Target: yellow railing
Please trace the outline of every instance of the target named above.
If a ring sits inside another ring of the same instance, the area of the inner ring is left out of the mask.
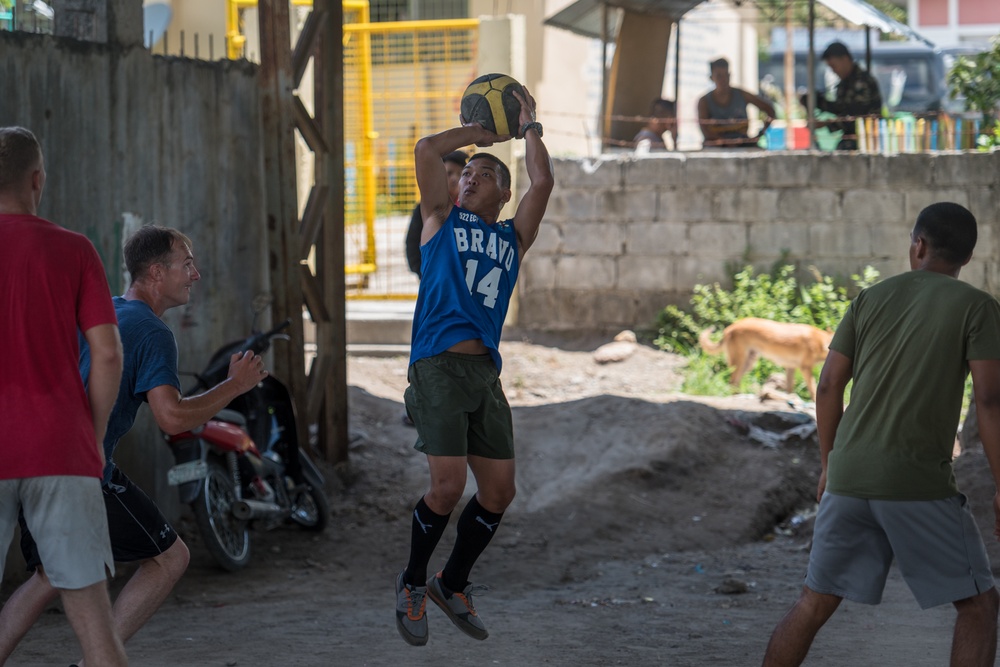
[[[466,85],[475,77],[479,20],[473,19],[385,22],[370,22],[368,0],[343,0],[344,16],[345,256],[349,298],[413,298],[418,282],[406,267],[403,240],[412,210],[419,198],[415,180],[412,149],[417,139],[457,125],[461,95]],[[257,6],[257,0],[227,0],[227,32],[230,57],[241,58],[246,46],[239,10]],[[310,6],[312,0],[291,0],[293,5]]]

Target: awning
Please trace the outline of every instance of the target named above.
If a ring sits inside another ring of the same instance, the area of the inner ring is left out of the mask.
[[[705,0],[577,0],[543,22],[548,25],[568,30],[584,36],[601,39],[602,35],[603,9],[606,4],[609,8],[607,35],[611,37],[615,36],[622,9],[637,13],[672,17],[675,21]],[[890,17],[863,0],[815,0],[854,24],[877,28],[884,33],[896,34],[934,46],[931,42],[908,26]]]
[[[930,47],[934,47],[933,43],[906,25],[892,18],[874,7],[863,0],[815,0],[854,24],[877,28],[880,32],[899,35],[909,39],[924,42]]]
[[[605,4],[608,8],[608,20],[607,33],[612,39],[617,32],[617,28],[623,9],[634,13],[668,17],[677,20],[693,8],[700,4],[705,0],[578,0],[543,21],[547,25],[564,29],[583,36],[600,39],[602,35],[603,11]]]

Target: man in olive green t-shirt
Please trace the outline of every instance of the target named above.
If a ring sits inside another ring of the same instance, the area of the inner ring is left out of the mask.
[[[763,663],[765,667],[801,665],[816,634],[844,599],[878,605],[893,559],[922,609],[951,602],[957,611],[950,665],[968,667],[994,665],[1000,604],[984,545],[966,500],[956,487],[951,461],[967,373],[972,372],[982,442],[995,480],[1000,488],[1000,303],[990,295],[956,279],[970,259],[977,240],[976,218],[958,203],[936,203],[922,210],[912,231],[909,258],[912,271],[888,279],[863,291],[852,303],[833,338],[817,391],[817,420],[822,470],[816,498],[820,501],[808,571],[801,596],[773,632]],[[1000,538],[1000,502],[994,496],[995,534]],[[853,378],[851,404],[843,411],[844,390]]]

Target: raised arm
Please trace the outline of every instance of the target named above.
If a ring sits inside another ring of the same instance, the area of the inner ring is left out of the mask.
[[[249,351],[243,354],[237,353],[232,355],[227,379],[202,394],[190,397],[183,397],[175,386],[163,385],[155,387],[147,392],[147,400],[159,428],[166,433],[171,435],[190,430],[203,424],[214,416],[234,399],[253,388],[269,374],[264,370],[262,358]]]
[[[424,224],[421,236],[421,244],[426,243],[435,235],[449,214],[454,203],[449,193],[447,173],[441,157],[468,145],[486,146],[511,139],[509,135],[500,136],[490,132],[477,123],[471,123],[420,139],[415,146],[415,158],[416,178],[421,197],[420,207]]]
[[[119,330],[116,324],[103,324],[87,329],[83,334],[90,349],[91,365],[87,386],[87,392],[90,405],[97,445],[102,461],[104,461],[103,442],[107,427],[108,419],[115,403],[119,390],[123,364],[123,353]]]
[[[523,258],[524,254],[533,244],[546,209],[548,200],[554,185],[553,167],[552,162],[538,130],[532,127],[525,132],[525,165],[530,184],[518,205],[514,219],[514,225],[518,241],[519,257]],[[519,119],[519,129],[535,121],[535,100],[524,87],[524,95],[514,92],[515,96],[521,104],[521,111]]]

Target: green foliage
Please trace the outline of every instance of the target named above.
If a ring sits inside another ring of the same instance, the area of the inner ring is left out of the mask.
[[[698,344],[698,336],[703,329],[713,327],[717,333],[736,320],[747,317],[758,317],[777,321],[806,323],[825,330],[833,330],[844,316],[852,295],[846,287],[812,269],[812,281],[803,284],[795,277],[795,266],[779,263],[768,273],[756,273],[749,265],[733,275],[733,289],[728,290],[717,284],[696,286],[688,310],[669,305],[659,314],[655,325],[658,332],[655,344],[662,349],[689,356],[683,391],[694,394],[729,394],[728,380],[731,372],[723,357],[704,355]],[[752,371],[742,378],[743,388],[765,381],[772,374],[784,370],[765,360],[760,360]],[[851,292],[855,293],[877,282],[880,274],[873,267],[866,267],[860,275],[851,275]],[[804,380],[797,377],[797,389],[800,394],[806,396]]]
[[[964,96],[970,110],[983,112],[987,126],[997,119],[997,108],[1000,103],[1000,38],[994,38],[991,49],[972,57],[964,56],[958,58],[948,75],[948,81],[951,97]]]
[[[1000,146],[1000,120],[997,120],[992,127],[988,129],[977,137],[977,146],[980,151],[988,151],[996,147]]]

